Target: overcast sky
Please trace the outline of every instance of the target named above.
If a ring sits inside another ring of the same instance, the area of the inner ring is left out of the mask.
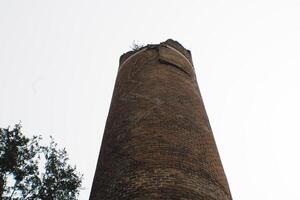
[[[191,0],[187,1],[165,0],[153,0],[149,1],[135,0],[103,1],[93,0],[0,0],[0,127],[6,127],[22,121],[24,133],[28,135],[41,134],[46,137],[52,134],[61,147],[66,147],[72,162],[85,175],[80,200],[87,200],[89,195],[102,137],[118,67],[119,56],[129,50],[134,40],[141,44],[156,43],[172,38],[191,50],[199,85],[234,199],[239,200],[300,200],[299,184],[300,176],[300,121],[300,95],[299,91],[300,79],[300,0],[254,0],[250,1],[232,0]]]

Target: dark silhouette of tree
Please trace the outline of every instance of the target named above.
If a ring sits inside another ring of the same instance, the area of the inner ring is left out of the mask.
[[[16,124],[13,129],[7,128],[0,128],[0,199],[7,200],[15,200],[19,199],[28,200],[75,200],[78,196],[82,180],[82,175],[76,171],[76,168],[68,164],[67,150],[58,148],[52,137],[49,146],[44,146],[40,145],[41,137],[35,136],[28,138],[21,133],[21,124]]]

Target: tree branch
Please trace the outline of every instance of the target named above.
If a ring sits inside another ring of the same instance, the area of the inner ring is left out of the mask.
[[[13,190],[9,198],[9,200],[11,200],[16,190],[16,188],[18,181],[16,181],[13,187]]]

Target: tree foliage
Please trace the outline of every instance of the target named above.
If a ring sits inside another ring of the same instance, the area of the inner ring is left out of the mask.
[[[76,167],[71,166],[68,162],[67,153],[65,149],[59,149],[51,136],[50,145],[46,146],[40,145],[41,137],[35,136],[28,138],[23,135],[21,131],[21,124],[16,124],[13,129],[7,128],[0,128],[0,197],[4,200],[15,200],[19,199],[28,200],[73,200],[77,199],[82,179],[82,175],[76,171]]]

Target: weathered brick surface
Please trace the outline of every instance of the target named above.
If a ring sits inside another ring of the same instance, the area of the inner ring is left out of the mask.
[[[91,193],[90,200],[143,199],[147,200],[162,199],[170,200],[177,199],[185,200],[189,199],[202,200],[231,200],[229,189],[203,103],[201,97],[195,75],[190,52],[186,50],[178,43],[172,40],[168,40],[158,45],[150,45],[135,52],[129,52],[121,56],[119,69],[106,126]]]

